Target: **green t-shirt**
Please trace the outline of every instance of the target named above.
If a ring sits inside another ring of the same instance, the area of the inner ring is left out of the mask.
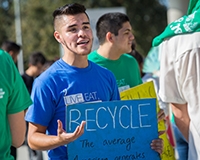
[[[99,65],[104,67],[112,71],[116,78],[117,83],[120,92],[129,88],[135,87],[136,86],[140,84],[142,84],[142,79],[141,79],[139,67],[137,62],[136,59],[131,56],[127,54],[123,54],[118,60],[111,60],[103,57],[97,53],[97,49],[89,54],[88,59]]]
[[[32,103],[30,96],[24,83],[10,55],[6,52],[2,50],[0,50],[0,100],[0,120],[1,124],[0,135],[1,142],[0,143],[0,159],[3,160],[14,160],[14,159],[10,154],[10,148],[12,143],[12,139],[8,120],[8,115],[11,114],[17,113],[24,110],[29,107]]]
[[[200,32],[200,0],[190,0],[189,6],[188,9],[187,14],[183,16],[177,20],[169,24],[162,33],[153,39],[152,46],[157,46],[161,44],[165,39],[178,35],[182,34],[186,34],[196,32]]]

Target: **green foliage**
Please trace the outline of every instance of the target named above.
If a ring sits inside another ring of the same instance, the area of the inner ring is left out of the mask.
[[[67,3],[73,3],[75,0],[41,0],[43,1],[35,0],[21,0],[21,16],[22,36],[24,60],[26,62],[31,52],[36,51],[42,51],[48,59],[54,59],[60,57],[59,50],[59,45],[53,36],[53,32],[52,13],[55,9]],[[146,55],[150,48],[152,40],[154,37],[162,32],[167,24],[166,9],[165,7],[159,4],[157,0],[84,0],[76,0],[77,3],[81,3],[86,6],[86,8],[118,7],[126,7],[127,15],[129,16],[137,44],[137,48],[142,55]],[[6,39],[10,39],[15,41],[15,23],[14,16],[13,1],[7,10],[0,7],[0,23],[1,21],[0,30],[1,33],[0,38],[0,42]],[[24,65],[27,66],[27,64]]]
[[[167,10],[165,6],[160,5],[158,1],[154,0],[131,0],[134,5],[126,4],[127,14],[129,16],[134,32],[135,37],[137,44],[137,49],[144,55],[146,55],[150,49],[153,38],[159,34],[163,31],[167,24],[167,16],[166,14]]]
[[[53,34],[52,11],[56,8],[61,5],[64,3],[60,3],[60,5],[57,1],[45,0],[41,1],[35,0],[24,0],[21,6],[21,13],[22,31],[24,55],[25,63],[28,59],[28,57],[32,51],[40,51],[44,53],[48,60],[49,59],[54,59],[58,57],[59,57],[59,46],[58,42],[54,39]]]
[[[0,29],[0,42],[1,44],[4,40],[9,39],[14,39],[15,41],[15,31],[14,27],[15,23],[14,18],[15,20],[14,13],[13,9],[10,2],[9,4],[8,2],[9,6],[5,8],[4,8],[0,4],[0,24],[1,22]]]

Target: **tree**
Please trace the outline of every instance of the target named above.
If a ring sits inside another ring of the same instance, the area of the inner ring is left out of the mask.
[[[129,17],[130,18],[137,44],[138,49],[143,55],[147,54],[151,47],[153,38],[159,34],[163,31],[167,24],[167,9],[166,7],[161,5],[157,0],[132,0],[132,2],[135,1],[134,5],[128,4],[129,3],[126,4],[127,12],[127,13]]]
[[[31,52],[35,51],[39,51],[43,52],[48,59],[54,59],[59,57],[59,45],[53,36],[53,32],[52,11],[57,7],[64,4],[57,1],[45,0],[41,1],[29,0],[23,0],[23,3],[21,4],[22,12],[21,16],[22,22],[22,31],[24,55],[25,62],[25,64]]]
[[[52,59],[56,58],[60,56],[59,45],[53,36],[53,21],[52,12],[57,8],[67,3],[73,3],[75,0],[45,0],[41,1],[33,0],[21,0],[21,12],[22,34],[23,50],[24,56],[25,66],[27,66],[27,60],[31,52],[36,51],[42,51],[48,59]],[[146,55],[149,50],[151,46],[152,39],[157,35],[162,32],[166,25],[167,24],[166,7],[161,5],[157,0],[94,0],[77,0],[76,2],[84,5],[88,8],[116,7],[126,7],[127,15],[129,16],[137,44],[137,48],[142,55]],[[0,39],[0,43],[2,40],[9,39],[15,40],[14,18],[13,7],[13,1],[9,1],[9,9],[5,10],[5,9],[0,8],[0,19],[2,23],[0,27],[1,34]]]
[[[14,13],[11,3],[12,5],[12,2],[8,0],[1,0],[0,3],[0,23],[1,21],[0,30],[0,45],[4,40],[11,39],[15,40],[15,30],[13,30],[15,20],[14,22],[14,20],[15,16],[14,18]]]

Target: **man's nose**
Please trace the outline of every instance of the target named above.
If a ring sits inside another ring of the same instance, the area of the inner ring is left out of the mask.
[[[135,39],[135,38],[133,34],[131,33],[130,37],[132,41],[133,40]]]
[[[81,28],[78,32],[78,36],[80,37],[84,37],[86,34],[84,30],[82,29]]]

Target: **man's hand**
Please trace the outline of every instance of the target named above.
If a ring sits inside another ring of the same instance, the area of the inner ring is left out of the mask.
[[[158,139],[156,139],[152,141],[151,145],[151,149],[152,149],[159,153],[160,154],[162,154],[164,146],[163,140],[160,138]]]
[[[163,109],[160,109],[157,115],[158,121],[158,122],[162,120],[165,120],[165,114]]]
[[[68,133],[63,129],[63,125],[61,121],[59,119],[57,122],[58,124],[57,135],[59,139],[60,143],[61,141],[63,145],[67,144],[75,140],[81,136],[84,132],[84,127],[86,123],[85,121],[82,121],[80,126],[77,126],[77,127],[73,133]]]

